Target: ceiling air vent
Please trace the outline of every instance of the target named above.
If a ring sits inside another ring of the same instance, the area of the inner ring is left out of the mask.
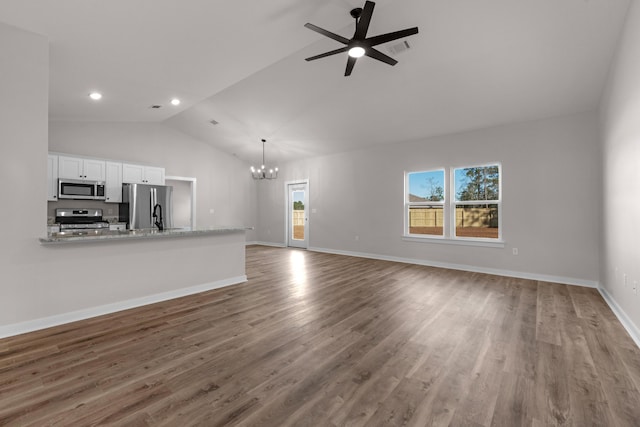
[[[219,124],[219,122],[215,120],[212,119],[209,123],[213,125],[215,125]]]
[[[406,51],[411,48],[409,44],[405,39],[404,41],[389,46],[388,49],[391,54],[396,55],[397,55]]]

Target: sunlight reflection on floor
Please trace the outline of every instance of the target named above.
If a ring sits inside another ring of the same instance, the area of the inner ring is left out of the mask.
[[[295,287],[293,290],[296,297],[302,297],[306,295],[307,289],[307,270],[306,265],[305,252],[301,251],[292,251],[290,255],[290,271],[292,279],[292,282]]]

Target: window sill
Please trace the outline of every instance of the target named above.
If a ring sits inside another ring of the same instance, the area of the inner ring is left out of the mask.
[[[479,239],[460,239],[462,238],[453,239],[445,237],[417,237],[415,236],[403,235],[401,240],[405,241],[424,243],[447,244],[451,245],[474,246],[482,247],[503,248],[505,247],[505,241],[494,239],[489,240]]]

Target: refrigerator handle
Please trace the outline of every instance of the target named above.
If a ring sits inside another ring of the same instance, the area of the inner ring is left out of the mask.
[[[152,228],[153,228],[154,220],[153,215],[155,203],[155,188],[152,188],[150,192],[150,212],[149,210],[150,216],[150,223]]]

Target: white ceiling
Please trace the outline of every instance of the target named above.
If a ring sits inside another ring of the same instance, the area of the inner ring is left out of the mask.
[[[50,119],[55,120],[102,121],[162,121],[250,163],[260,160],[262,137],[268,140],[267,157],[282,162],[293,158],[337,152],[502,124],[586,111],[597,107],[630,0],[378,0],[368,36],[418,26],[420,33],[407,39],[412,49],[394,56],[386,49],[394,42],[377,48],[399,60],[395,68],[369,58],[359,59],[351,77],[344,77],[346,53],[307,63],[304,58],[342,46],[303,27],[306,21],[351,38],[354,20],[348,15],[351,8],[363,5],[364,0],[133,0],[1,0],[0,21],[44,35],[50,38]],[[91,102],[86,95],[94,89],[105,93],[100,103]],[[184,101],[178,108],[168,104],[173,96]],[[148,108],[155,103],[164,106],[158,110]]]

